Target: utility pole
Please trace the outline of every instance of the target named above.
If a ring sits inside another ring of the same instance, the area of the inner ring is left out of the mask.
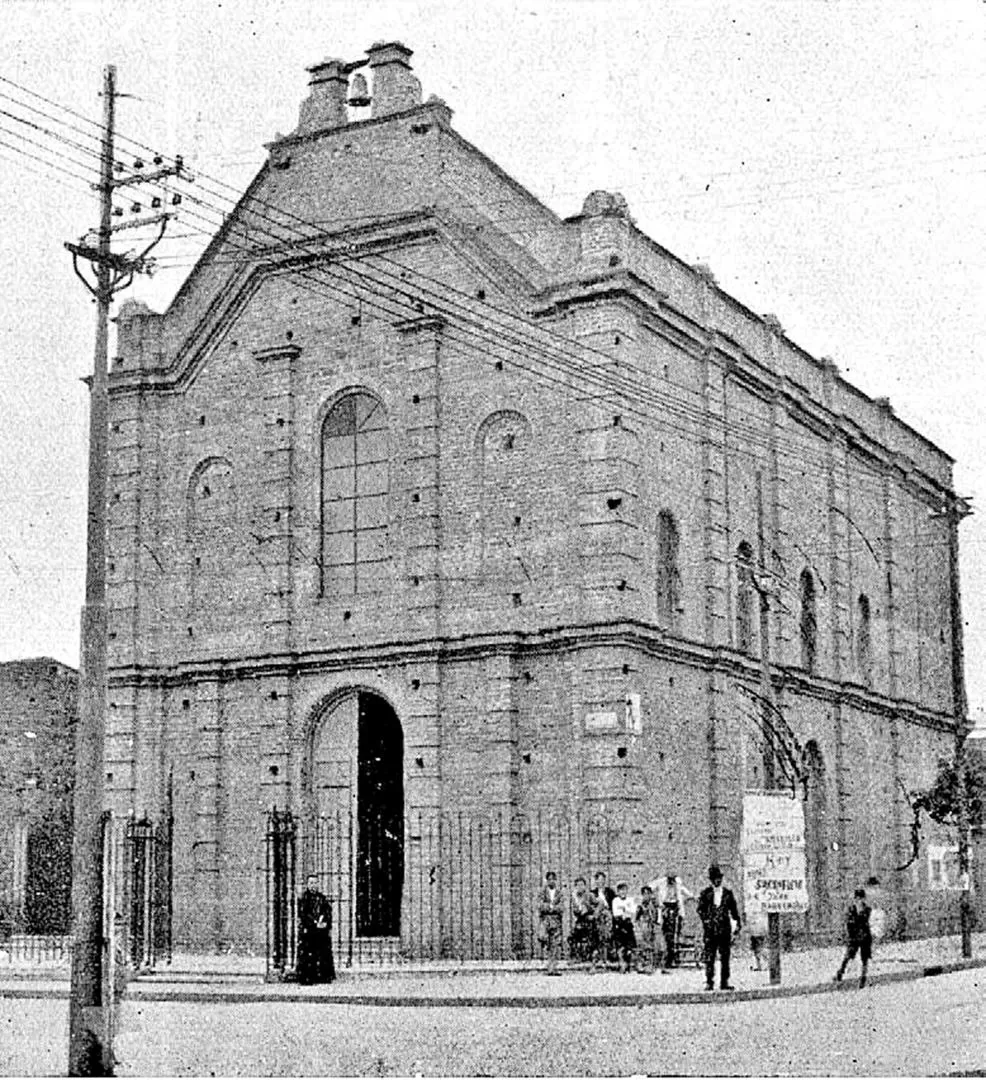
[[[100,182],[95,186],[100,196],[100,219],[95,247],[85,237],[80,243],[64,245],[72,254],[75,271],[96,300],[97,312],[93,372],[90,389],[86,592],[82,613],[79,716],[76,732],[72,888],[72,929],[73,939],[69,1020],[69,1076],[109,1076],[113,1074],[112,1027],[110,1022],[111,992],[104,981],[103,934],[104,731],[107,699],[106,513],[108,389],[108,327],[110,306],[115,293],[128,285],[136,272],[149,272],[148,252],[162,238],[170,212],[114,228],[112,198],[115,188],[181,173],[181,161],[152,175],[136,175],[118,180],[113,179],[116,70],[111,64],[104,71]],[[159,222],[161,228],[157,239],[136,257],[114,254],[111,248],[112,235],[122,228]],[[79,259],[86,259],[95,266],[95,285],[79,271]]]
[[[767,566],[763,482],[762,473],[758,470],[756,475],[757,497],[758,566],[760,579],[757,585],[759,602],[760,673],[762,708],[776,714],[780,711],[775,700],[770,664],[768,571]],[[764,739],[764,787],[768,792],[777,788],[777,738],[774,731],[774,718],[765,716],[761,725]],[[770,985],[779,985],[781,981],[781,948],[780,915],[775,911],[768,911],[767,916],[769,971]]]
[[[964,641],[961,608],[958,524],[973,512],[967,500],[952,499],[940,516],[946,519],[948,526],[949,585],[952,653],[953,710],[956,724],[956,746],[954,766],[957,780],[958,852],[961,889],[960,910],[961,949],[963,958],[972,958],[971,867],[970,863],[971,837],[967,751],[966,745],[970,727],[964,673]]]

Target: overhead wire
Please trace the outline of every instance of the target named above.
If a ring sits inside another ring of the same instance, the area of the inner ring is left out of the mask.
[[[635,382],[618,384],[612,371],[602,373],[603,379],[598,378],[600,374],[597,369],[596,380],[602,390],[617,394],[626,392],[639,393],[639,385]],[[675,412],[675,407],[670,405],[666,398],[662,398],[659,403],[662,408],[661,422],[666,428],[668,425],[667,411]],[[197,204],[211,210],[225,220],[225,215],[222,209],[209,204],[207,200],[195,200]],[[692,410],[692,414],[687,418],[697,424],[703,424],[707,422],[707,418],[703,412]],[[486,324],[486,318],[478,322],[474,319],[471,324],[473,329],[478,331],[481,335],[488,332],[489,328]],[[307,242],[312,239],[319,240],[323,235],[320,231],[312,237],[307,233],[300,233],[296,227],[293,231],[292,242],[298,234]],[[544,348],[543,340],[539,342],[531,340],[523,341],[515,337],[511,337],[512,342],[525,347],[530,344]],[[329,273],[332,285],[339,285],[339,274],[329,271],[324,266],[318,269],[323,276]],[[768,453],[775,452],[784,453],[783,447],[772,447],[768,440],[764,440],[763,447]],[[350,264],[342,267],[343,274],[348,272],[350,282],[354,273],[358,275],[359,271]],[[258,204],[268,207],[283,216],[284,212],[273,204],[266,203],[262,200],[254,199]],[[691,428],[683,428],[678,424],[679,431],[690,438],[694,437],[695,431]],[[268,214],[260,214],[261,218],[275,223],[278,227],[283,229],[283,225]],[[295,215],[288,215],[295,220],[301,222],[308,228],[310,223]],[[211,226],[215,224],[208,216],[200,215],[201,219]],[[608,363],[612,363],[613,357],[607,353],[600,353]],[[266,233],[279,242],[283,239],[279,234]],[[252,258],[256,257],[256,249],[250,249],[248,257]],[[641,418],[645,419],[652,418],[651,414],[641,413]],[[646,379],[646,372],[638,372],[638,378]],[[804,452],[800,451],[799,460],[804,464]],[[379,279],[374,279],[373,283],[378,287],[382,284]],[[386,312],[391,315],[395,314],[395,309],[392,307]],[[570,355],[563,359],[579,361]],[[677,410],[680,416],[682,412],[680,403]],[[453,287],[453,291],[466,295]],[[437,283],[444,286],[447,290],[448,286],[444,283]],[[589,346],[590,351],[600,352]],[[409,294],[405,293],[408,299],[413,299]],[[251,225],[251,232],[257,231]],[[309,280],[318,280],[313,278],[309,274]],[[570,345],[567,339],[563,344]],[[745,442],[751,441],[748,435]],[[633,363],[629,365],[630,369],[634,367]],[[618,371],[615,375],[619,376]],[[365,296],[361,298],[366,300]]]
[[[356,270],[350,263],[342,268],[342,274],[330,274],[326,283],[334,287],[338,286],[343,275],[349,273],[348,281],[352,282],[354,274],[358,275],[363,272],[364,278],[362,282],[364,286],[371,284],[378,287],[382,284],[379,278],[375,279],[371,277],[369,283],[365,280],[367,276],[364,271]],[[618,383],[613,381],[607,371],[608,381],[603,384],[603,389],[610,393],[617,394],[635,389],[639,391],[639,387],[635,385],[631,386],[626,383]],[[319,240],[322,237],[317,233],[313,236],[306,233],[300,233],[295,228],[296,240],[298,235],[305,241]],[[285,212],[274,204],[264,204],[264,201],[255,198],[251,201],[254,201],[261,205],[265,205],[276,212],[283,215]],[[311,274],[307,275],[309,280],[318,281],[325,280],[326,267],[319,267],[319,273],[324,276],[317,276],[313,278]],[[703,414],[700,415],[694,412],[689,415],[689,419],[698,422],[707,422],[707,417]],[[768,453],[772,451],[777,452],[780,448],[771,444],[770,440],[765,440],[763,446]],[[312,223],[300,218],[296,215],[287,215],[302,224],[308,229],[311,229]],[[246,259],[256,259],[258,255],[257,249],[246,249]],[[691,437],[695,436],[693,428],[681,428],[682,433]],[[220,215],[221,220],[225,220],[225,214],[221,209],[214,206],[210,208],[216,213]],[[261,215],[268,220],[273,222],[279,228],[283,229],[284,225],[267,215]],[[397,309],[392,306],[383,310],[392,316],[397,313]],[[358,295],[360,300],[366,303],[367,297],[362,294],[355,294],[351,292],[347,294],[353,297]],[[268,232],[272,239],[282,241],[284,238],[276,234]],[[606,361],[612,363],[613,358],[609,353],[601,354],[605,357]],[[488,333],[489,327],[484,325],[480,324],[478,329]],[[665,398],[660,403],[666,412],[668,404]],[[646,413],[641,414],[644,419],[653,419],[653,415]],[[569,355],[566,359],[578,362],[580,358]],[[234,191],[235,189],[221,181],[214,181]],[[196,200],[203,206],[209,208],[209,204],[204,200]],[[207,217],[203,216],[202,220],[206,221],[211,225],[216,224]],[[377,215],[367,215],[364,220],[373,218]],[[803,453],[798,453],[799,460],[803,461]],[[447,289],[449,284],[442,282],[440,284]],[[526,344],[515,338],[514,341],[518,344]],[[827,461],[821,464],[827,469],[828,463]],[[463,340],[468,341],[472,340],[463,335]],[[663,415],[660,420],[663,422],[667,419]],[[408,300],[410,301],[410,294],[405,294]],[[746,441],[749,442],[749,438],[745,436]],[[145,147],[148,151],[153,148]],[[563,382],[562,385],[571,385]],[[86,121],[90,123],[95,123],[92,121]],[[360,284],[360,281],[353,284]],[[543,348],[543,341],[540,343]],[[395,263],[394,265],[404,265]],[[473,323],[474,328],[477,325]],[[564,343],[568,345],[569,341]]]
[[[67,113],[93,128],[99,129],[99,122],[69,107],[54,101],[4,76],[0,76],[0,82],[9,85],[20,93],[33,97]],[[855,154],[842,153],[834,155],[822,156],[821,160],[840,161],[864,156],[870,162],[874,154],[905,152],[911,147],[892,147],[890,148],[875,148],[869,151],[860,151]],[[157,149],[147,144],[121,133],[118,140],[148,153],[158,153]],[[718,177],[748,175],[754,169],[745,167],[740,169],[728,170],[710,170],[710,175],[714,181]],[[757,182],[757,188],[764,188],[795,183],[803,183],[804,177],[792,179],[773,179]],[[748,200],[719,205],[710,209],[728,209],[752,205],[761,205],[767,200]],[[675,202],[666,196],[656,199],[635,199],[635,204],[645,205],[658,204],[666,206]],[[0,97],[9,97],[23,107],[31,109],[51,119],[57,119],[35,106],[22,102],[0,89]],[[952,160],[986,155],[986,151],[972,155],[958,155],[933,160],[933,164],[945,163]],[[976,137],[947,140],[942,144],[933,144],[927,149],[933,149],[939,145],[960,145],[973,141]],[[683,199],[703,198],[708,194],[707,190],[681,194],[678,198]],[[821,191],[829,192],[831,188],[826,187],[816,190],[809,190],[798,196],[800,198],[814,198]],[[213,176],[212,181],[233,192],[240,190]],[[875,189],[886,185],[859,185],[847,190]],[[97,139],[98,135],[73,127],[87,138]],[[909,165],[923,165],[912,156]],[[878,171],[887,166],[876,166],[871,171]],[[772,172],[776,173],[776,166],[767,166]],[[826,175],[821,179],[829,179]]]

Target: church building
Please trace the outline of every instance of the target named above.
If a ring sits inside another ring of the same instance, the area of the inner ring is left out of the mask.
[[[122,305],[110,381],[108,805],[118,814],[172,820],[175,947],[264,949],[271,810],[298,823],[298,874],[315,872],[334,905],[337,941],[348,949],[374,942],[408,955],[525,956],[536,950],[530,904],[546,867],[565,885],[600,868],[631,887],[673,870],[695,889],[713,860],[739,885],[743,793],[782,786],[804,804],[810,910],[789,928],[821,940],[839,933],[843,900],[861,882],[878,877],[896,933],[937,932],[944,902],[921,859],[910,864],[908,793],[929,783],[964,714],[952,460],[893,413],[787,338],[776,316],[756,314],[639,230],[621,194],[587,192],[580,214],[562,219],[454,130],[448,104],[423,96],[403,44],[378,43],[357,61],[315,64],[296,130],[269,143],[267,160],[162,315],[133,300]]]

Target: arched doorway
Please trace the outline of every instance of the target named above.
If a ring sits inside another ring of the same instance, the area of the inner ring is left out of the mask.
[[[311,821],[304,853],[305,872],[318,874],[322,888],[336,904],[337,933],[365,937],[399,936],[404,876],[404,760],[403,731],[395,711],[383,697],[370,691],[354,690],[330,700],[315,724],[310,754],[309,787]]]

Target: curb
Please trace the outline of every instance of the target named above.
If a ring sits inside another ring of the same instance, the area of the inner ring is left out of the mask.
[[[720,991],[696,991],[661,993],[633,993],[533,995],[475,995],[421,994],[406,996],[359,993],[304,992],[281,990],[271,983],[272,989],[235,991],[211,989],[192,990],[152,984],[135,980],[124,995],[123,1002],[169,1002],[194,1004],[270,1004],[275,1003],[335,1005],[394,1008],[499,1008],[532,1009],[612,1007],[637,1008],[677,1004],[724,1005],[731,1003],[848,992],[857,989],[857,979],[848,979],[841,983],[823,982],[736,990],[728,993]],[[927,965],[905,971],[882,973],[868,978],[869,987],[936,977],[962,971],[986,968],[986,958]],[[68,986],[0,986],[0,999],[42,999],[69,1000]]]
[[[723,1005],[728,1003],[846,992],[856,989],[856,980],[847,980],[841,983],[825,982],[736,990],[728,993],[720,991],[695,991],[660,993],[633,993],[533,995],[479,995],[419,994],[404,996],[360,993],[304,992],[287,990],[205,991],[173,990],[141,983],[135,993],[129,990],[124,999],[133,1002],[141,1001],[228,1004],[242,1003],[246,1004],[279,1002],[353,1006],[443,1008],[535,1008],[638,1007],[677,1004]],[[905,982],[986,967],[986,958],[928,965],[904,971],[873,975],[868,980],[868,986]]]

